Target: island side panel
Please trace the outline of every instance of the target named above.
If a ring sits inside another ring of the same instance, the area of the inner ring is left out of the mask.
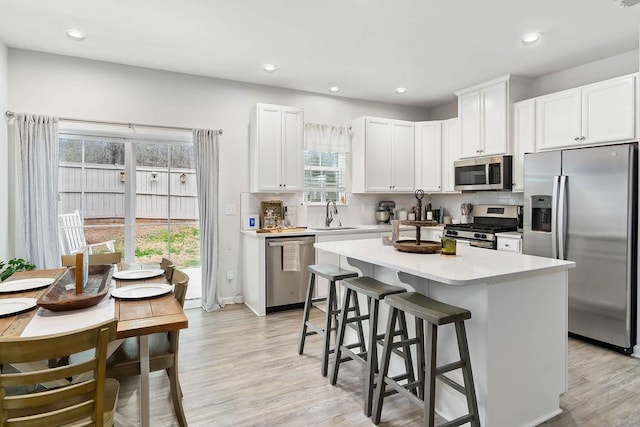
[[[567,293],[568,275],[567,271],[551,273],[490,285],[489,289],[487,376],[492,379],[489,385],[489,415],[486,425],[537,425],[560,413],[560,395],[568,389],[567,370],[568,346]],[[495,401],[501,403],[498,411],[491,407]]]
[[[567,271],[523,275],[520,279],[502,282],[457,286],[444,284],[378,266],[373,266],[373,277],[387,283],[406,287],[443,302],[467,308],[473,313],[466,325],[481,421],[484,426],[519,426],[536,425],[560,412],[559,397],[567,388]],[[452,419],[466,413],[466,403],[463,397],[440,383],[437,388],[436,411],[445,418]],[[454,329],[451,325],[439,328],[439,344],[438,365],[458,359]],[[362,270],[367,263],[349,258],[350,264]],[[454,380],[462,382],[461,373],[455,372],[450,375]],[[382,315],[381,322],[386,322],[386,315]],[[385,306],[381,311],[387,314]]]

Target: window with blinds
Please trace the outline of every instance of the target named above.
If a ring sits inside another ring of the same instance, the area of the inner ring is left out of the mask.
[[[304,150],[304,184],[305,198],[308,204],[324,204],[330,200],[334,200],[340,204],[346,204],[346,176],[347,154],[330,152],[308,151]]]

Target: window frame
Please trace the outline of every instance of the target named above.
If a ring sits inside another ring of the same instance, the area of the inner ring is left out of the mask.
[[[324,205],[330,200],[335,200],[336,204],[341,205],[348,205],[348,184],[350,181],[350,153],[343,153],[328,151],[305,150],[303,152],[303,196],[306,204],[310,206],[317,206]],[[342,173],[342,185],[330,186],[309,186],[306,177],[307,171],[322,172],[326,171]],[[338,166],[311,165],[307,163],[307,153],[317,153],[320,160],[323,158],[323,154],[327,153],[338,157]],[[310,201],[310,192],[317,192],[321,194],[320,201]],[[328,193],[337,193],[337,200],[327,198]]]

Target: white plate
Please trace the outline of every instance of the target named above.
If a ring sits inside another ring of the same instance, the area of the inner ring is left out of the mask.
[[[20,313],[31,309],[37,306],[37,300],[34,298],[7,298],[5,299],[0,299],[0,317],[2,317]]]
[[[124,286],[114,290],[110,293],[113,297],[123,299],[143,299],[163,295],[172,291],[172,286],[167,284],[155,284],[152,283],[148,284],[140,284],[128,286]]]
[[[150,278],[162,275],[165,273],[163,269],[140,269],[138,270],[125,270],[119,271],[113,274],[114,278],[123,280],[132,280]]]
[[[42,288],[48,286],[56,280],[52,278],[29,278],[27,279],[13,280],[7,281],[0,283],[0,293],[6,293],[24,291]]]

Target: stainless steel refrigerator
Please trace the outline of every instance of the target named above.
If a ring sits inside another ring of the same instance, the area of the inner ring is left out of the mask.
[[[606,344],[629,354],[636,342],[637,194],[637,147],[634,143],[529,154],[525,155],[524,172],[525,176],[524,189],[523,252],[527,254],[576,261],[576,268],[569,270],[568,320],[569,332]]]

